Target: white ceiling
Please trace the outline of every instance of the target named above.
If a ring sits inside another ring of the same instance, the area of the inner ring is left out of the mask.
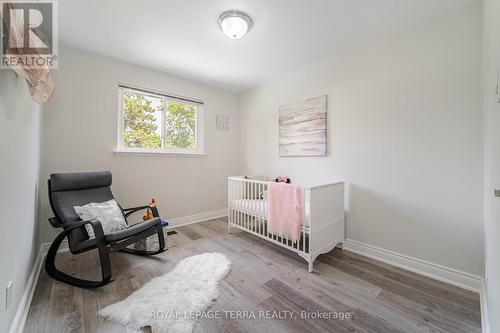
[[[63,43],[118,59],[152,68],[235,92],[241,92],[289,71],[325,57],[353,44],[361,43],[396,30],[431,18],[478,0],[142,0],[64,0],[59,2],[60,18],[60,35]],[[217,22],[219,14],[228,9],[239,9],[249,14],[254,21],[254,25],[246,37],[240,40],[230,40],[219,29]]]

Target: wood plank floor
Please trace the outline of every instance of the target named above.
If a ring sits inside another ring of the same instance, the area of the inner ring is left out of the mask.
[[[124,298],[153,277],[166,273],[185,257],[206,252],[223,252],[233,263],[232,271],[222,283],[220,295],[212,310],[229,311],[304,311],[310,314],[318,313],[349,312],[353,318],[342,320],[331,318],[318,319],[308,318],[258,319],[254,320],[224,316],[218,319],[202,319],[194,332],[200,333],[227,332],[376,332],[384,333],[401,332],[439,332],[468,333],[481,332],[479,296],[475,293],[452,286],[364,257],[346,251],[336,250],[319,257],[314,266],[315,272],[311,274],[307,272],[307,263],[291,252],[243,232],[227,234],[225,220],[216,220],[175,229],[179,233],[168,237],[169,250],[157,257],[141,257],[120,253],[112,255],[113,274],[114,282],[96,290],[86,290],[72,287],[53,280],[42,270],[28,316],[25,332],[92,332],[134,332],[108,322],[96,314],[99,309]],[[96,278],[100,275],[95,252],[75,256],[62,252],[58,258],[57,265],[66,271],[88,278]]]

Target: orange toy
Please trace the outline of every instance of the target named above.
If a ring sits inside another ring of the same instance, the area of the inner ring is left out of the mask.
[[[149,220],[154,218],[154,217],[150,208],[147,208],[147,212],[146,215],[143,216],[143,219],[144,221]],[[156,207],[156,201],[154,197],[153,197],[149,205],[152,206]]]

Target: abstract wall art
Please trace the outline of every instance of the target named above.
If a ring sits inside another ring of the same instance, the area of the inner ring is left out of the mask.
[[[327,96],[325,95],[282,106],[279,109],[279,149],[281,157],[294,156],[326,156],[327,152],[326,136],[327,130]]]

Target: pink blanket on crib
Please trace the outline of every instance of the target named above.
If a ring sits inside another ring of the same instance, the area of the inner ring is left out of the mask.
[[[288,238],[295,242],[300,239],[301,231],[302,205],[302,192],[299,186],[294,184],[278,183],[269,183],[267,190],[268,224],[268,229],[271,233],[287,237]]]

